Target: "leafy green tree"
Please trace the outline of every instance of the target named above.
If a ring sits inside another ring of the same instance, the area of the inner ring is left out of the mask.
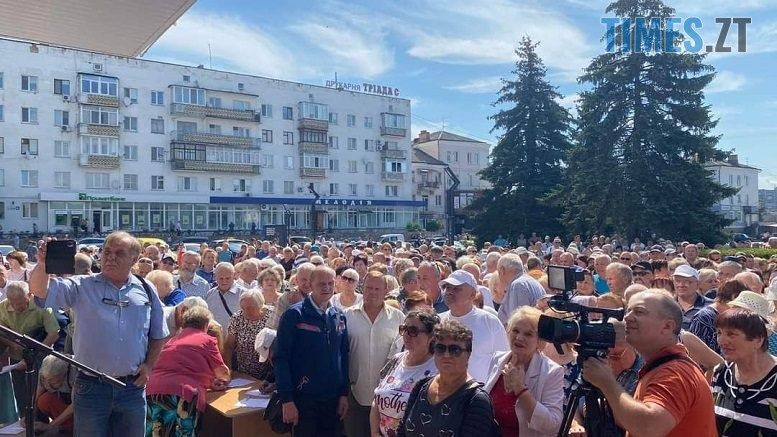
[[[481,176],[491,184],[491,188],[486,190],[472,202],[470,209],[476,213],[474,231],[480,241],[493,240],[500,234],[514,240],[521,232],[529,236],[531,232],[555,234],[562,230],[558,220],[560,209],[540,201],[562,181],[562,164],[570,146],[571,116],[557,101],[562,97],[546,79],[546,69],[535,49],[539,44],[524,36],[515,52],[518,57],[512,80],[503,79],[503,85],[494,106],[500,106],[504,108],[489,118],[495,122],[492,131],[500,131],[499,141],[492,151],[490,165],[481,172]]]
[[[408,222],[406,225],[406,231],[409,232],[418,232],[422,230],[422,226],[417,222]]]
[[[635,49],[635,17],[667,18],[675,12],[658,0],[618,0],[607,6],[606,13],[633,19],[629,23],[616,26],[614,34],[615,51],[596,56],[578,80],[589,89],[581,93],[576,144],[570,154],[565,183],[551,197],[564,208],[562,219],[571,231],[578,232],[613,230],[623,232],[630,237],[654,234],[672,239],[717,240],[727,220],[710,209],[714,203],[737,192],[715,182],[703,164],[710,159],[720,159],[723,153],[716,148],[719,138],[709,133],[718,121],[712,119],[709,105],[705,104],[703,90],[714,77],[714,68],[703,63],[705,55],[644,50],[623,50],[624,25],[629,29],[631,47]],[[660,27],[661,41],[681,42],[680,36]]]
[[[439,231],[442,227],[441,223],[439,221],[435,220],[428,220],[425,226],[425,230],[428,232],[435,232]]]

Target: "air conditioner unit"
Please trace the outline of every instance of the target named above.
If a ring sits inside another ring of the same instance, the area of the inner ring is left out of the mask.
[[[103,64],[99,63],[94,63],[93,66],[93,71],[98,72],[103,72]]]
[[[249,192],[244,193],[245,195],[245,197],[251,197],[251,193]]]
[[[260,210],[263,211],[268,211],[269,209],[269,205],[265,204],[261,204],[263,205],[260,205]]]
[[[124,97],[122,101],[123,105],[126,107],[130,106],[132,103],[130,98],[128,97]]]
[[[63,95],[62,98],[64,102],[69,102],[71,97],[68,95]]]
[[[72,130],[72,128],[68,125],[62,125],[61,128],[62,132],[71,132]]]
[[[298,193],[302,193],[304,192],[304,188],[302,187],[298,187],[297,190]]]

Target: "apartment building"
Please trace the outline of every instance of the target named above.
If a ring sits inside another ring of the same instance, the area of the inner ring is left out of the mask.
[[[140,232],[162,230],[179,223],[184,230],[260,229],[265,225],[285,223],[300,230],[311,228],[312,187],[319,196],[315,208],[327,212],[321,227],[326,232],[386,231],[403,229],[408,222],[417,221],[425,202],[414,199],[415,189],[410,172],[410,100],[228,72],[0,39],[0,58],[15,60],[0,65],[0,225],[5,232],[30,231],[35,223],[39,230],[65,232],[85,222],[90,231],[103,232],[119,229]]]

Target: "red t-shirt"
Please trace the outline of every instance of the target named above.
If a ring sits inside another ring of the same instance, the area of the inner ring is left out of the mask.
[[[495,418],[499,426],[502,436],[517,436],[519,432],[519,423],[515,409],[517,398],[513,393],[506,392],[504,388],[504,377],[500,375],[490,392]]]
[[[685,437],[692,436],[696,437],[717,436],[713,400],[710,386],[699,368],[688,358],[687,351],[683,345],[679,344],[662,349],[653,360],[672,354],[683,356],[686,359],[673,359],[641,375],[634,397],[645,403],[649,402],[659,405],[671,413],[677,422],[676,426],[669,432],[668,436]],[[646,363],[642,370],[649,368],[650,363]]]
[[[191,402],[195,395],[199,395],[197,402],[199,410],[203,410],[206,404],[205,391],[211,384],[215,377],[214,370],[224,364],[216,339],[203,331],[192,328],[186,328],[165,344],[147,383],[146,390],[146,395],[161,394],[167,394],[180,396],[187,401]]]

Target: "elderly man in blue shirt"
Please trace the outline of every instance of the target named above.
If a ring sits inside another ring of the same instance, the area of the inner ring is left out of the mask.
[[[105,241],[102,256],[102,273],[94,276],[75,276],[68,278],[50,278],[45,272],[47,242],[41,245],[38,263],[30,275],[30,289],[38,297],[46,300],[46,307],[72,308],[77,318],[74,339],[75,360],[126,383],[124,388],[101,381],[93,375],[79,372],[74,389],[74,436],[139,436],[145,434],[146,399],[144,387],[168,334],[168,330],[164,322],[162,304],[152,285],[131,274],[130,270],[140,256],[141,246],[135,238],[125,232],[113,232]]]

